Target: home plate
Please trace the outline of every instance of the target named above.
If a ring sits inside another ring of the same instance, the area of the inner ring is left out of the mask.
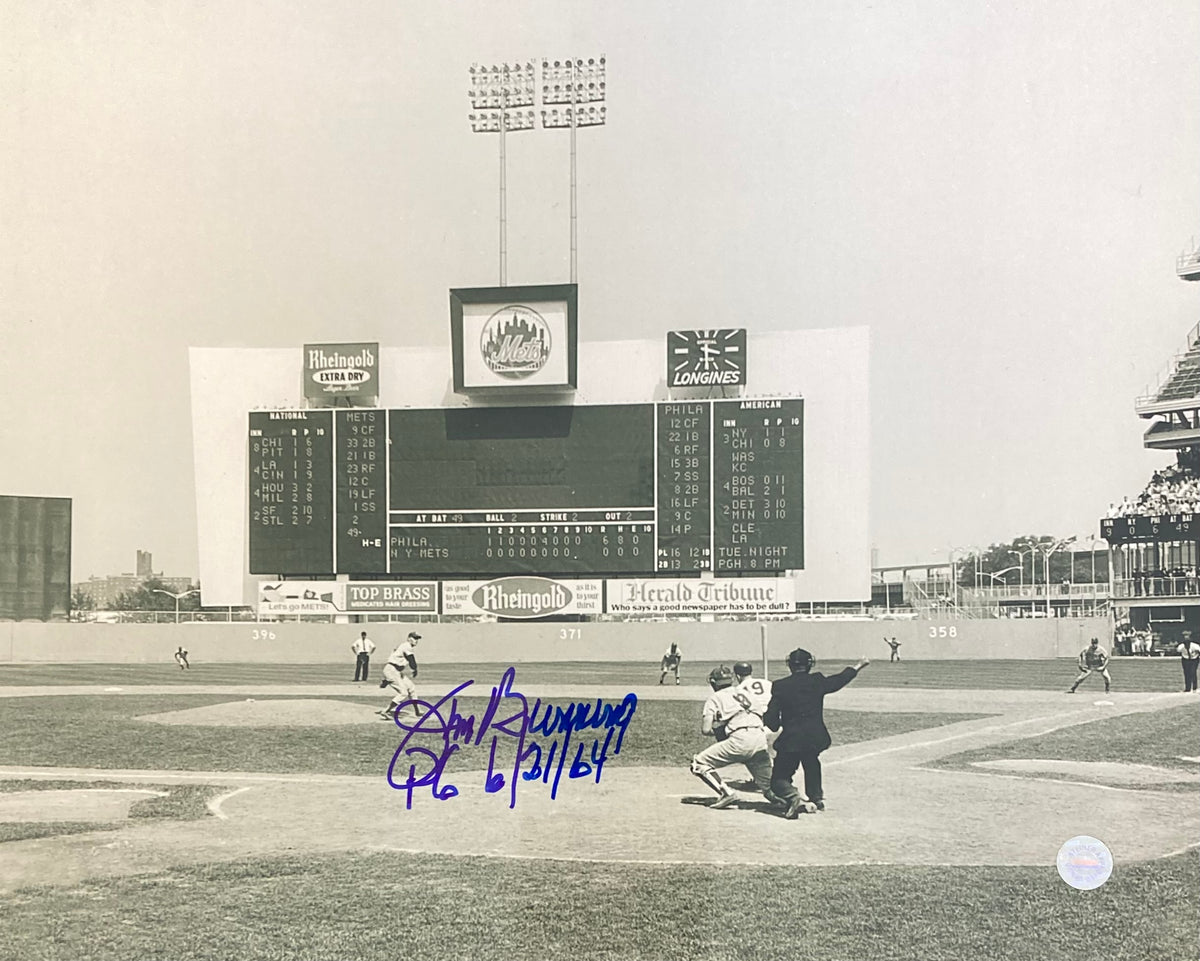
[[[1107,700],[1097,700],[1092,703],[1096,706],[1114,706],[1114,702]]]

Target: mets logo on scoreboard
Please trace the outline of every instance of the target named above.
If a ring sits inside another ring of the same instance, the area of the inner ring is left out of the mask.
[[[481,329],[480,349],[484,362],[491,371],[504,378],[521,379],[537,373],[545,365],[551,350],[551,330],[545,319],[534,308],[518,305],[508,305],[492,314]]]
[[[746,381],[746,329],[711,329],[707,330],[669,331],[667,337],[667,380],[670,387],[744,385]]]

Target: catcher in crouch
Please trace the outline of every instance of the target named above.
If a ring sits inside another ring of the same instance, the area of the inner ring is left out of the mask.
[[[728,666],[722,665],[709,672],[708,681],[714,693],[706,700],[702,710],[701,733],[717,737],[717,742],[694,756],[689,770],[719,794],[710,807],[719,810],[734,805],[739,799],[739,794],[725,783],[716,769],[741,761],[750,772],[756,786],[772,804],[783,806],[781,801],[770,791],[771,767],[761,716],[753,712],[748,698],[733,689],[734,675]]]

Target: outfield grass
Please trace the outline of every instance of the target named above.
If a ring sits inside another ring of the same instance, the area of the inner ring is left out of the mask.
[[[1061,729],[1035,737],[1006,742],[945,757],[932,762],[933,767],[964,769],[980,761],[1019,759],[1043,759],[1142,764],[1194,772],[1198,770],[1197,763],[1182,760],[1181,756],[1200,757],[1200,711],[1195,703],[1158,711],[1128,714]],[[1199,790],[1195,784],[1180,784],[1141,785],[1150,790],[1192,792]],[[1069,775],[1057,773],[1052,775],[1029,772],[1026,776],[1051,776],[1058,779],[1074,779]]]
[[[1093,891],[1078,891],[1061,882],[1054,868],[841,867],[777,868],[580,863],[391,854],[272,858],[176,869],[150,876],[91,881],[70,889],[36,888],[3,899],[5,924],[0,958],[29,961],[96,959],[323,958],[368,961],[474,959],[694,959],[698,961],[843,961],[850,958],[877,961],[1012,961],[1174,961],[1198,957],[1196,892],[1200,887],[1200,866],[1193,854],[1118,867],[1108,883]]]
[[[129,686],[151,684],[208,685],[339,684],[352,682],[354,664],[206,664],[200,658],[190,671],[181,671],[175,664],[0,664],[0,686],[79,685]],[[1074,658],[1035,660],[954,660],[888,662],[886,656],[872,663],[854,682],[857,687],[1012,690],[1064,690],[1077,675]],[[578,683],[630,688],[656,684],[659,677],[659,663],[633,662],[517,663],[518,682],[527,684]],[[1125,658],[1110,664],[1116,692],[1169,692],[1183,689],[1178,658]],[[470,679],[489,686],[497,682],[505,666],[498,663],[422,663],[420,677],[422,684],[451,685]],[[684,663],[683,681],[702,687],[712,663]],[[829,675],[853,662],[821,659],[817,668]],[[771,664],[770,676],[776,677],[786,673],[780,661]],[[373,661],[373,674],[377,681],[383,664]],[[368,693],[375,689],[375,680],[360,686]]]
[[[969,961],[1192,961],[1200,955],[1200,865],[1195,853],[1143,863],[1119,863],[1107,884],[1093,891],[1077,891],[1062,882],[1054,868],[853,866],[808,868],[602,863],[405,854],[296,855],[181,867],[150,875],[93,880],[69,887],[39,886],[0,898],[0,959],[395,959],[693,959],[697,961],[842,961],[846,959]],[[145,769],[339,773],[383,776],[399,733],[387,723],[308,728],[173,726],[137,721],[139,715],[241,700],[227,695],[187,694],[191,684],[348,682],[353,665],[199,665],[188,673],[169,665],[0,665],[0,684],[86,683],[116,686],[179,683],[178,694],[0,698],[0,763]],[[1150,714],[1125,715],[956,756],[950,766],[1009,756],[1179,764],[1175,754],[1198,754],[1194,704]],[[1075,676],[1072,660],[875,662],[855,684],[882,687],[1058,690]],[[698,734],[699,701],[642,701],[616,764],[682,766],[710,740]],[[657,664],[518,664],[519,683],[603,683],[613,691],[657,682]],[[825,711],[835,744],[841,745],[981,716]],[[1121,661],[1112,667],[1117,691],[1177,689],[1178,663],[1170,659]],[[419,682],[425,695],[471,677],[490,687],[502,665],[423,665]],[[387,698],[371,683],[339,699],[378,706]],[[460,712],[480,711],[483,700],[460,701]],[[698,685],[704,676],[698,664],[684,681]],[[737,835],[730,834],[729,861],[738,860]],[[826,673],[842,665],[822,661]]]
[[[0,764],[147,770],[240,771],[383,775],[391,759],[399,733],[393,725],[384,723],[322,727],[242,727],[163,724],[136,720],[143,715],[230,702],[229,695],[180,695],[79,695],[0,699]],[[712,740],[699,733],[700,704],[684,701],[640,701],[616,764],[683,766]],[[826,711],[827,722],[837,743],[852,743],[987,715],[853,712]],[[454,758],[451,770],[477,768],[487,760],[477,752]],[[459,701],[459,712],[483,714],[485,699],[470,698]],[[381,696],[337,699],[380,707],[387,701]]]

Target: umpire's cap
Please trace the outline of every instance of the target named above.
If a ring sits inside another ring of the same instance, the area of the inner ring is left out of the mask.
[[[748,662],[742,661],[734,664],[733,669],[734,674],[740,677],[744,677],[753,674],[753,666]]]
[[[410,631],[407,636],[409,639],[416,640],[420,640],[423,636],[415,631]]]
[[[814,656],[806,650],[801,648],[797,648],[790,652],[787,657],[787,663],[790,669],[794,671],[810,671],[815,664],[816,660]]]

